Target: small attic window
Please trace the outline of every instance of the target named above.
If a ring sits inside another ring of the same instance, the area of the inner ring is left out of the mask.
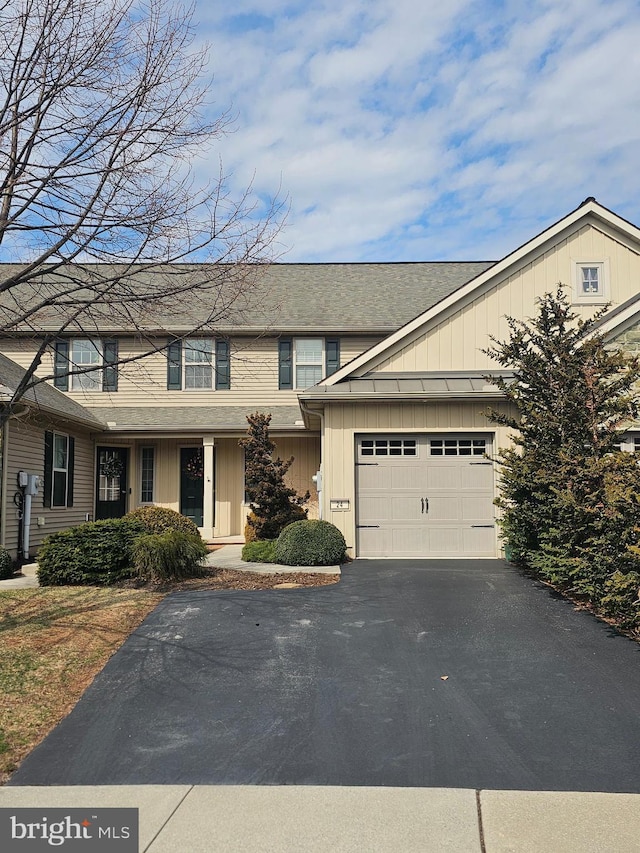
[[[606,261],[586,261],[582,262],[574,262],[575,267],[574,278],[574,302],[586,304],[602,303],[608,301],[608,265]]]

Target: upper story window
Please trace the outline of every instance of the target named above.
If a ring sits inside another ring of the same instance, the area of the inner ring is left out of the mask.
[[[587,261],[585,262],[574,262],[575,267],[574,274],[574,303],[595,304],[607,302],[609,298],[608,265],[607,261]]]
[[[323,377],[324,370],[323,355],[324,343],[322,339],[306,339],[295,339],[294,346],[294,372],[296,389],[304,389],[318,383]]]
[[[171,340],[167,346],[167,390],[228,390],[230,386],[230,349],[228,340],[207,338],[189,338],[182,340]]]
[[[118,383],[118,340],[97,340],[86,338],[75,338],[73,339],[60,339],[54,343],[54,386],[60,390],[87,391],[117,391]]]
[[[316,384],[340,368],[340,342],[338,338],[279,338],[279,386],[280,390],[304,389]]]
[[[185,339],[183,346],[184,360],[184,389],[211,389],[213,385],[213,356],[211,339],[194,339]]]

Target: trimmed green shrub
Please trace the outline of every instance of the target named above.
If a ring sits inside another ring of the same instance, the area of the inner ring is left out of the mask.
[[[200,537],[174,530],[170,530],[163,533],[142,535],[137,538],[133,547],[133,564],[138,575],[147,580],[168,581],[200,576],[204,573],[203,562],[208,553],[207,549]]]
[[[147,534],[161,534],[167,531],[178,531],[195,536],[199,536],[198,528],[192,520],[170,508],[158,506],[144,506],[129,512],[124,518],[133,519],[139,522]]]
[[[247,562],[276,563],[276,540],[255,540],[245,544],[242,550],[242,560]]]
[[[13,562],[8,551],[5,549],[0,547],[0,580],[10,579],[14,574],[13,569]]]
[[[333,565],[341,563],[345,557],[346,547],[345,539],[339,529],[329,522],[321,520],[302,520],[293,523],[286,527],[279,536],[276,546],[276,562],[286,565],[312,566],[317,565]]]
[[[38,577],[41,586],[68,585],[108,585],[133,576],[132,563],[132,552],[135,539],[144,531],[136,520],[123,518],[91,522],[49,535],[38,552]]]

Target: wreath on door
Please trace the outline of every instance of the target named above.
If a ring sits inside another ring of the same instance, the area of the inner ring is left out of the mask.
[[[102,475],[111,478],[120,477],[124,470],[124,466],[122,460],[119,456],[113,455],[101,462],[100,469]]]
[[[184,470],[187,476],[191,479],[197,480],[204,478],[204,462],[202,450],[199,450],[186,462]]]

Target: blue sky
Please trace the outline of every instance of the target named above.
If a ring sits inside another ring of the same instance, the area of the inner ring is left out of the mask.
[[[290,211],[279,241],[282,261],[490,260],[500,258],[590,196],[640,225],[640,4],[633,0],[272,0],[196,0],[198,37],[209,42],[214,110],[231,109],[235,129],[210,154],[210,168],[216,176],[220,157],[235,191],[251,182],[259,196],[286,195]]]

